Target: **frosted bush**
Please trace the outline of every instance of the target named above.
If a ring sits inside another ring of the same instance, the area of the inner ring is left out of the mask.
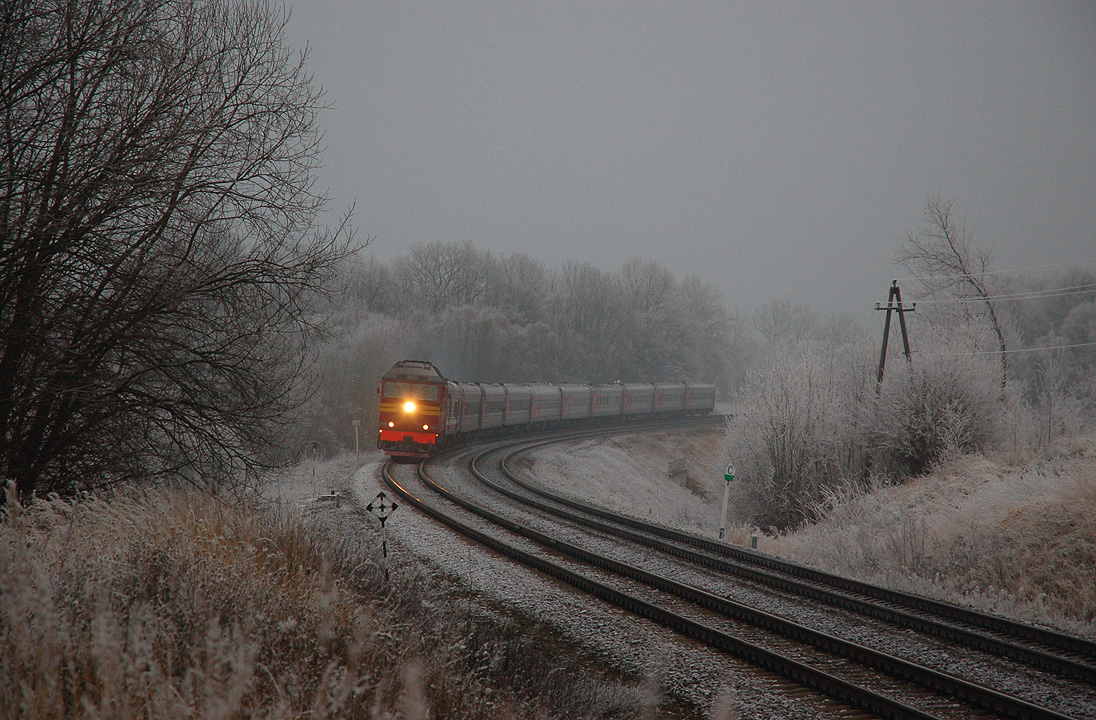
[[[996,448],[1002,440],[1020,435],[1026,413],[1010,387],[1002,390],[994,357],[977,353],[978,343],[962,331],[941,337],[926,330],[919,339],[924,350],[910,361],[892,360],[882,385],[876,384],[876,349],[867,343],[827,350],[807,344],[778,350],[768,364],[750,373],[728,426],[727,451],[736,465],[755,522],[762,527],[788,528],[819,517],[833,491],[862,488],[919,474],[956,455]]]
[[[813,350],[798,355],[786,350],[777,353],[771,363],[749,374],[737,411],[727,426],[728,451],[747,490],[758,525],[785,528],[809,517],[811,508],[821,502],[827,489],[866,477],[868,461],[864,439],[865,406],[871,395],[869,356],[863,349],[851,346],[832,351]]]
[[[916,356],[912,362],[889,375],[883,385],[869,440],[876,455],[889,472],[903,476],[923,473],[939,462],[963,453],[983,451],[998,444],[1006,425],[1003,419],[1011,407],[1008,395],[1001,391],[995,357],[954,351],[955,346],[941,341],[930,346],[930,351]]]

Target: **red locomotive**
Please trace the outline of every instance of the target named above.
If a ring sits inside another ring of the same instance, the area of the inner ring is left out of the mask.
[[[442,432],[442,403],[446,399],[447,381],[430,362],[407,360],[396,363],[383,377],[378,391],[380,395],[378,447],[391,456],[425,457],[439,444],[438,439]]]

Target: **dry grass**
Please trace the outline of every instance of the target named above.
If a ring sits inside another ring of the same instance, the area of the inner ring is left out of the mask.
[[[762,548],[835,571],[1063,628],[1096,637],[1096,511],[1096,435],[1059,449],[1055,455],[986,457],[966,456],[952,459],[928,475],[897,485],[837,499],[820,523],[777,538],[766,538]]]
[[[519,629],[471,620],[445,603],[423,577],[406,577],[387,586],[364,547],[274,507],[220,499],[194,490],[162,489],[122,493],[107,499],[41,501],[26,509],[9,504],[7,521],[0,522],[0,677],[0,718],[235,718],[618,717],[630,715],[634,700],[617,685],[581,680],[575,673],[547,673],[546,660]]]

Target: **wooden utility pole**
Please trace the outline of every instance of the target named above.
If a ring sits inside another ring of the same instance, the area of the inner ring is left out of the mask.
[[[875,310],[886,310],[885,323],[880,357],[877,375],[877,391],[883,379],[891,324],[892,313],[897,311],[904,347],[904,352],[907,362],[911,362],[911,354],[906,323],[904,313],[915,311],[915,303],[908,308],[903,307],[898,281],[894,280],[890,289],[886,307],[876,303]]]

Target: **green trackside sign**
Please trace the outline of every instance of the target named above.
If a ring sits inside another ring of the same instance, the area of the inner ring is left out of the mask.
[[[735,469],[733,465],[728,465],[725,472],[725,481],[729,483],[735,479]]]

